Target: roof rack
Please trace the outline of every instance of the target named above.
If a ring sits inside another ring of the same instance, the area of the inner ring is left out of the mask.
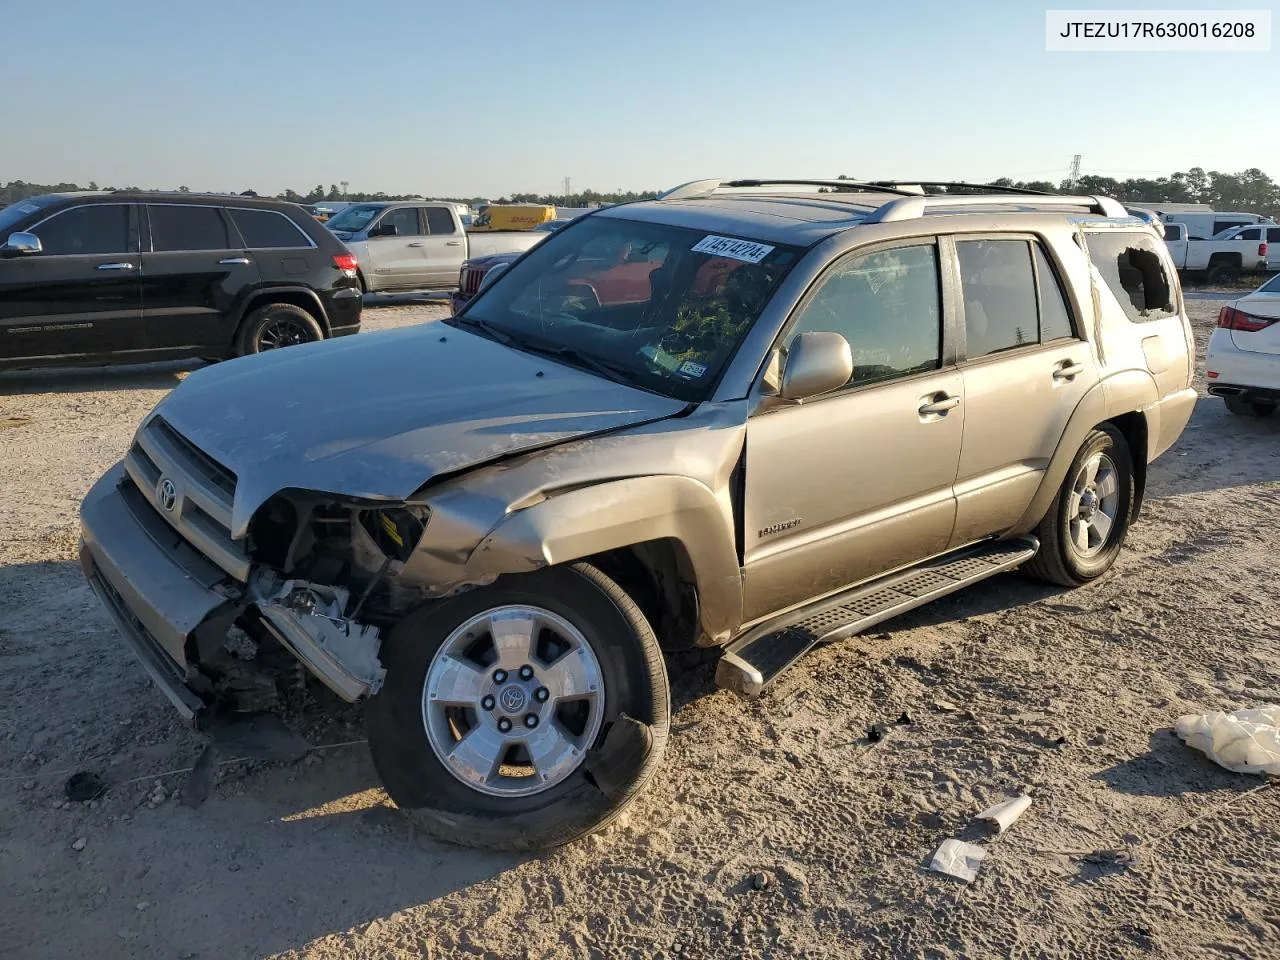
[[[914,180],[908,181],[888,180],[886,181],[873,181],[877,186],[906,188],[943,187],[950,189],[963,188],[998,193],[1043,196],[1053,196],[1058,195],[1050,192],[1006,185],[978,183],[971,183],[960,181],[940,181]]]
[[[1083,207],[1095,214],[1109,218],[1128,218],[1132,215],[1117,200],[1103,196],[1080,196],[1049,194],[1021,188],[943,181],[892,181],[870,182],[846,180],[773,179],[746,179],[727,181],[708,179],[685,183],[658,195],[657,200],[679,200],[711,197],[723,189],[799,185],[897,194],[895,198],[877,207],[864,222],[878,223],[922,217],[926,211],[956,207],[1015,206],[1033,210],[1046,207]],[[925,186],[951,186],[994,191],[986,194],[922,194]]]

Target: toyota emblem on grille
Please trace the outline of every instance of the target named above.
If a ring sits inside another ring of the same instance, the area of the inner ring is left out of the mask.
[[[157,501],[162,508],[168,512],[172,512],[175,506],[177,497],[177,491],[173,482],[167,478],[163,478],[157,483],[156,493]]]

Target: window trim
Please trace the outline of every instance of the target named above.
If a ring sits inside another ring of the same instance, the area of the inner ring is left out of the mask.
[[[1074,333],[1072,339],[1076,343],[1085,339],[1078,334],[1083,325],[1075,310],[1075,304],[1060,282],[1064,273],[1050,243],[1041,235],[1024,231],[985,231],[972,233],[953,233],[945,236],[951,244],[956,281],[956,295],[955,306],[959,321],[955,333],[957,344],[957,364],[964,367],[1028,355],[1041,350],[1060,349],[1067,340],[1063,337],[1046,343],[1041,341],[1041,304],[1037,270],[1032,246],[1038,243],[1044,251],[1051,267],[1057,274]],[[977,357],[968,356],[967,331],[964,314],[963,285],[956,243],[970,240],[1021,241],[1027,245],[1036,297],[1037,340]]]
[[[26,227],[24,232],[34,232],[37,228],[63,214],[84,208],[110,206],[123,206],[129,208],[128,243],[134,248],[130,250],[93,254],[79,253],[54,254],[42,252],[36,256],[40,259],[70,257],[108,257],[124,255],[136,255],[142,252],[141,231],[141,218],[136,202],[124,200],[93,203],[81,203],[60,208],[37,222]]]
[[[922,246],[933,247],[935,255],[939,309],[939,365],[932,369],[871,382],[855,383],[852,379],[844,385],[829,392],[803,401],[807,406],[875,389],[935,376],[955,366],[952,316],[954,312],[954,280],[945,264],[944,237],[931,233],[871,243],[842,251],[824,266],[792,306],[778,332],[765,354],[765,359],[755,379],[752,394],[758,398],[775,370],[779,376],[782,345],[788,338],[803,312],[813,300],[826,278],[841,264],[851,259],[890,250]]]
[[[154,248],[154,236],[151,225],[149,208],[153,206],[160,207],[171,207],[211,209],[220,217],[226,230],[228,245],[235,239],[241,239],[233,222],[221,205],[174,202],[160,202],[142,201],[142,218],[146,226],[146,239],[142,253],[164,256],[219,253],[237,251],[244,251],[243,247],[229,246],[217,248],[184,249],[159,251]]]
[[[308,249],[317,249],[318,245],[295,221],[284,212],[270,208],[234,206],[224,206],[223,209],[234,228],[244,250],[251,251],[262,251]],[[237,224],[234,215],[236,211],[255,213],[268,213],[284,219],[301,236],[305,243],[297,246],[274,246],[266,247],[250,245]]]

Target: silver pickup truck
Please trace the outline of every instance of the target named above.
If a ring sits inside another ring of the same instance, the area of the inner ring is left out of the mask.
[[[1175,443],[1194,409],[1194,345],[1172,261],[1158,233],[1107,197],[924,195],[916,187],[831,181],[688,184],[659,199],[607,208],[553,233],[444,322],[276,350],[195,371],[145,418],[127,455],[83,499],[84,573],[156,682],[187,717],[243,708],[246,671],[292,655],[347,701],[367,698],[371,757],[392,799],[432,833],[455,842],[510,849],[557,845],[610,823],[662,763],[671,712],[664,650],[720,646],[716,682],[742,696],[757,696],[809,650],[1012,568],[1070,588],[1110,571],[1142,503],[1149,463]],[[232,623],[258,641],[254,657],[227,648]]]
[[[471,234],[466,231],[454,205],[442,202],[400,201],[359,203],[347,206],[325,224],[356,256],[360,265],[358,278],[365,293],[428,289],[452,290],[458,287],[461,267],[465,260],[497,254],[521,253],[546,238],[547,233],[530,231],[495,232]]]

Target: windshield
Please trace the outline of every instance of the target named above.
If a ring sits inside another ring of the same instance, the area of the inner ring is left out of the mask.
[[[355,233],[363,230],[369,223],[384,207],[380,204],[360,204],[345,208],[326,223],[330,230]]]
[[[59,198],[52,196],[44,196],[30,198],[18,201],[0,210],[0,244],[2,244],[9,228],[41,209],[55,202]]]
[[[704,400],[723,369],[789,269],[800,258],[800,249],[679,228],[607,217],[593,217],[556,232],[504,272],[497,282],[463,311],[456,323],[483,325],[498,339],[511,338],[513,346],[549,354],[643,388],[688,401]]]

